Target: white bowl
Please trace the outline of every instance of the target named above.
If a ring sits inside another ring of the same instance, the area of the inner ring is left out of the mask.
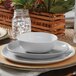
[[[28,33],[27,33],[17,36],[18,41],[19,41],[21,46],[25,49],[26,49],[27,52],[40,53],[44,53],[50,51],[52,48],[52,43],[57,40],[57,36],[53,34],[46,33],[42,32],[30,32]]]

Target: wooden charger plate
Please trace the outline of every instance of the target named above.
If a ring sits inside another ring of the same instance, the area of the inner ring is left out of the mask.
[[[24,70],[30,70],[37,69],[41,69],[45,70],[43,69],[53,70],[65,68],[73,66],[76,64],[76,54],[70,58],[60,62],[47,64],[26,64],[28,63],[24,64],[18,63],[8,60],[4,57],[1,55],[1,53],[0,51],[0,59],[0,63],[8,66],[12,68]],[[1,52],[2,51],[2,50],[4,47],[5,46],[0,46],[0,50]]]

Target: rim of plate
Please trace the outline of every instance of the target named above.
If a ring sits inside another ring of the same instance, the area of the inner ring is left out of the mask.
[[[4,52],[6,48],[7,51],[7,48],[5,46],[4,48],[1,52],[2,56],[3,56],[8,59],[14,62],[21,63],[25,64],[23,63],[33,64],[46,64],[59,62],[70,58],[75,55],[75,50],[71,45],[70,51],[72,51],[69,55],[63,58],[56,60],[58,59],[55,59],[51,61],[51,59],[45,60],[37,60],[27,59],[27,58],[23,60],[14,59],[10,59],[12,58],[6,56],[3,52]],[[13,56],[15,56],[14,54]],[[22,59],[22,58],[21,57],[21,59]]]
[[[1,34],[0,39],[7,35],[7,33],[8,33],[6,29],[2,28],[0,28],[0,36]]]
[[[38,55],[36,56],[42,55],[51,55],[51,52],[50,50],[49,52],[45,53],[40,53],[42,54],[38,53],[33,54],[35,53],[24,52],[27,54],[30,55]],[[57,42],[62,42],[68,46],[67,49],[67,50],[71,48],[70,44],[69,44],[66,42],[57,40]],[[8,48],[6,49],[13,53],[19,53],[20,54],[19,52],[13,51],[7,46],[12,43],[12,42],[8,44],[7,45],[6,47]],[[66,51],[62,52],[60,53],[62,54],[66,52]],[[54,53],[57,54],[61,54],[59,53]],[[24,54],[24,53],[20,53],[22,54]],[[50,54],[49,54],[49,53],[50,53]]]

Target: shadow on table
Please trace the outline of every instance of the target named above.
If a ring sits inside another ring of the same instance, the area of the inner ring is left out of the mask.
[[[6,44],[12,41],[11,40],[10,38],[5,38],[7,39],[0,40],[0,46],[4,44]]]
[[[75,71],[76,71],[76,66],[74,66],[69,68],[56,70],[46,72],[39,75],[40,76],[66,76],[71,73]],[[76,76],[76,75],[75,74],[75,76]]]

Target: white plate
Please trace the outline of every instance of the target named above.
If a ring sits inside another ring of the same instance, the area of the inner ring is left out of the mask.
[[[0,40],[6,39],[8,37],[8,33],[6,29],[0,27]]]
[[[3,36],[4,37],[7,33],[7,30],[3,28],[0,28],[0,38],[1,40]]]
[[[36,60],[25,58],[18,57],[12,53],[8,51],[6,47],[2,50],[1,54],[6,58],[12,61],[19,63],[23,63],[36,64],[43,64],[54,63],[62,61],[67,59],[71,57],[75,54],[75,51],[73,47],[71,46],[69,47],[72,47],[68,50],[69,51],[64,54],[60,56],[54,58],[50,58],[45,60]]]
[[[17,41],[15,41],[10,43],[6,46],[8,50],[9,51],[13,53],[18,56],[26,58],[37,59],[44,59],[56,57],[65,53],[71,48],[69,44],[65,42],[61,41],[57,41],[54,43],[54,47],[51,49],[54,49],[46,53],[40,53],[42,54],[38,53],[40,54],[32,53],[27,53],[29,52],[25,51],[27,49],[24,49]]]
[[[6,34],[6,35],[0,38],[0,40],[2,40],[8,38],[8,34]]]

